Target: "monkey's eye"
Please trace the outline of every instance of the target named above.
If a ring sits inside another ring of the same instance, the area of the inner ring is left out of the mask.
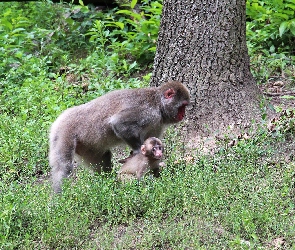
[[[161,150],[162,152],[162,147],[160,146],[156,146],[158,147],[153,147],[152,150],[153,152],[157,150]]]

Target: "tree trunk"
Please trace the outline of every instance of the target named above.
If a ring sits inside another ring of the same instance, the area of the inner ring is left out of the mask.
[[[252,120],[256,120],[260,118],[258,94],[260,93],[251,73],[248,53],[246,45],[246,0],[200,0],[196,1],[184,0],[164,0],[163,10],[151,83],[152,86],[157,86],[169,80],[179,80],[189,88],[191,96],[191,105],[188,111],[188,122],[191,126],[189,130],[192,135],[195,130],[197,135],[206,136],[226,133],[229,127],[234,131],[240,131],[251,124]]]

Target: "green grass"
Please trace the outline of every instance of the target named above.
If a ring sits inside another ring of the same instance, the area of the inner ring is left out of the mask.
[[[154,42],[142,34],[131,40],[132,32],[142,30],[156,35],[160,4],[144,5],[146,13],[153,13],[151,28],[146,21],[130,23],[133,19],[113,10],[106,13],[88,11],[82,7],[73,14],[74,6],[31,2],[27,3],[0,3],[1,20],[0,29],[0,68],[0,249],[267,249],[279,247],[287,249],[295,248],[295,203],[294,176],[295,172],[294,151],[294,116],[284,117],[278,120],[277,131],[269,132],[264,124],[246,140],[239,140],[237,146],[229,147],[226,141],[220,143],[218,151],[213,155],[203,155],[198,152],[191,152],[188,158],[183,150],[185,144],[172,128],[167,132],[164,140],[166,147],[166,166],[160,179],[146,179],[142,182],[123,185],[117,182],[115,170],[110,174],[97,175],[79,166],[73,177],[64,181],[62,196],[53,196],[50,184],[50,169],[48,165],[48,133],[50,125],[65,108],[83,103],[114,89],[142,87],[148,85],[151,71],[150,65],[154,46]],[[290,82],[294,81],[291,57],[268,57],[263,53],[250,56],[256,78],[262,83],[274,75],[278,76],[283,72]],[[123,23],[125,31],[108,25],[116,21]]]
[[[180,247],[212,249],[221,248],[267,248],[276,238],[283,237],[287,247],[294,247],[295,224],[294,217],[294,162],[288,163],[270,161],[273,154],[270,147],[271,139],[257,146],[257,140],[240,141],[237,146],[222,150],[213,157],[197,155],[189,163],[174,154],[166,160],[167,166],[159,180],[147,179],[143,182],[123,185],[116,181],[116,174],[106,175],[94,175],[86,169],[79,168],[74,177],[65,181],[63,194],[59,196],[52,196],[48,180],[41,182],[32,181],[25,184],[17,182],[2,184],[1,199],[2,203],[1,222],[2,247],[19,249],[42,248],[89,248],[110,249],[117,248],[156,249],[160,248],[165,249]]]

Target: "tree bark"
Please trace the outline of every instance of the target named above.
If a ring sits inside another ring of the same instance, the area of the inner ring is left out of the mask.
[[[200,0],[196,1],[186,0],[164,0],[163,9],[152,78],[151,79],[151,86],[157,86],[169,80],[179,80],[189,88],[191,96],[191,104],[187,116],[191,134],[196,131],[198,135],[206,136],[226,133],[229,126],[237,133],[251,124],[252,119],[257,120],[261,117],[259,107],[259,90],[250,71],[250,65],[246,42],[246,0]]]

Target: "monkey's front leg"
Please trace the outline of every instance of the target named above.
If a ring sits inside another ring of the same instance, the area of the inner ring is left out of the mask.
[[[112,129],[117,137],[121,139],[127,143],[132,149],[133,155],[139,153],[144,140],[143,136],[145,133],[145,127],[143,126],[143,122],[140,116],[136,121],[134,117],[134,112],[130,112],[129,110],[125,110],[111,117],[110,122]]]

